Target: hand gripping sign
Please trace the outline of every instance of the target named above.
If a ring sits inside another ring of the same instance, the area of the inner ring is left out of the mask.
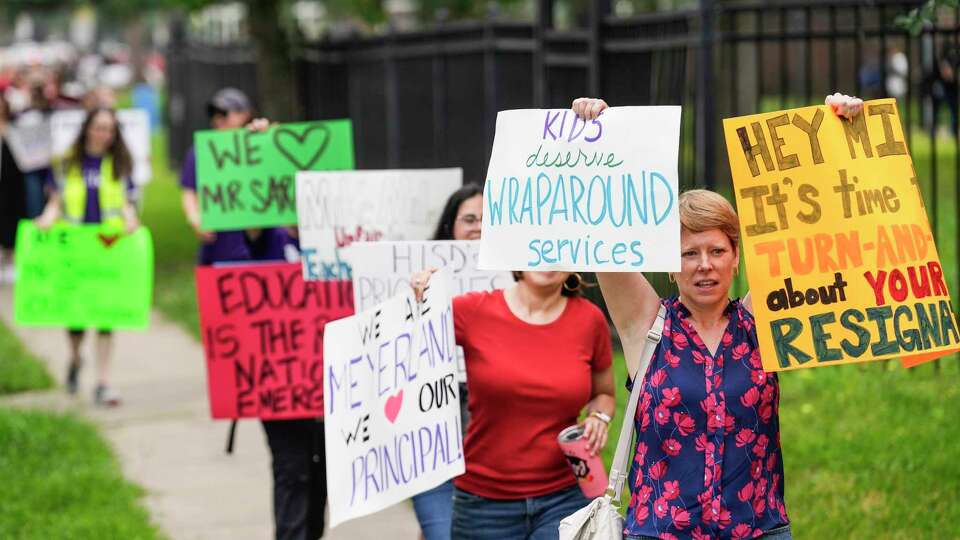
[[[679,271],[678,156],[680,106],[660,107],[624,107],[607,109],[595,120],[583,122],[570,110],[505,110],[498,114],[495,138],[484,191],[484,206],[480,269],[513,270],[615,271]]]
[[[476,241],[412,241],[408,242],[357,242],[342,250],[343,256],[352,268],[354,300],[357,311],[362,311],[393,296],[409,287],[410,276],[414,273],[428,269],[449,266],[452,274],[452,294],[457,295],[477,291],[487,291],[509,287],[514,282],[510,273],[477,269],[480,244]],[[457,347],[458,369],[458,382],[467,380],[462,348]]]
[[[14,293],[15,321],[21,325],[55,326],[71,328],[124,329],[145,330],[149,325],[153,283],[153,245],[149,229],[141,227],[131,234],[107,233],[100,225],[90,224],[85,225],[55,224],[48,230],[41,231],[30,220],[21,220],[17,233],[17,253],[16,262],[18,277]]]
[[[297,222],[295,186],[295,175],[299,171],[352,169],[354,164],[352,124],[349,120],[331,120],[320,122],[277,124],[266,131],[254,132],[246,129],[201,131],[194,134],[196,158],[197,191],[201,213],[201,225],[204,230],[236,230],[249,228],[293,225]]]
[[[899,358],[909,367],[960,349],[957,325],[942,267],[906,143],[894,99],[870,101],[852,122],[838,117],[825,105],[726,119],[724,128],[740,221],[747,275],[751,290],[763,369],[773,371]]]

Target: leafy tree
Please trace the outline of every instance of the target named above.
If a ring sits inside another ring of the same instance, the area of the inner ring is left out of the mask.
[[[911,34],[916,35],[920,34],[925,24],[936,20],[938,9],[942,7],[955,8],[960,7],[960,0],[927,0],[924,4],[911,10],[907,15],[899,16],[896,22],[900,25],[909,30]]]

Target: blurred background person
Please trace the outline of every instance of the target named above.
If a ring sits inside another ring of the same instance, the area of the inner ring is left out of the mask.
[[[110,109],[99,108],[89,112],[82,126],[79,136],[67,154],[53,166],[47,180],[50,197],[43,212],[36,220],[38,228],[47,229],[58,219],[77,224],[100,224],[106,234],[132,233],[140,224],[131,197],[135,189],[131,179],[132,160],[120,132],[115,112]],[[94,391],[94,402],[101,406],[118,406],[121,402],[120,397],[109,384],[113,345],[112,329],[99,328],[96,342],[97,382]],[[84,328],[70,328],[68,332],[70,355],[65,386],[70,394],[76,394],[79,386],[79,373],[83,363],[80,351],[85,332]]]
[[[321,419],[261,420],[271,454],[273,481],[273,504],[276,540],[314,540],[322,536],[325,524],[326,489],[324,428]],[[195,149],[191,146],[184,159],[180,177],[182,207],[188,224],[193,228],[201,242],[197,265],[208,265],[254,261],[299,261],[296,241],[285,228],[273,228],[215,232],[202,230],[199,198],[197,192],[196,161]],[[254,108],[246,94],[234,88],[224,88],[214,94],[206,105],[211,128],[219,130],[239,129],[245,126],[255,132],[269,129],[269,121],[254,118]],[[232,424],[227,448],[231,448],[234,429]]]
[[[10,127],[11,116],[6,100],[0,95],[0,285],[13,283],[15,279],[14,252],[17,228],[19,220],[25,217],[24,175],[18,166],[5,139],[7,132]]]
[[[467,183],[452,194],[448,199],[442,212],[432,240],[479,240],[483,214],[482,187],[473,183]],[[445,540],[450,538],[454,488],[452,479],[434,488],[413,497],[414,508],[421,531],[421,538],[428,540]],[[459,383],[462,431],[466,433],[469,417],[467,383]]]

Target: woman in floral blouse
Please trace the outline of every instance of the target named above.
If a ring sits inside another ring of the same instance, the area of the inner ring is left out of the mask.
[[[671,277],[678,285],[679,297],[662,300],[641,273],[602,273],[597,275],[609,310],[620,336],[630,374],[636,372],[645,337],[661,304],[667,308],[663,336],[646,373],[635,420],[637,440],[630,476],[631,497],[623,534],[630,540],[666,539],[761,538],[768,540],[792,539],[784,499],[784,484],[778,413],[779,390],[777,375],[763,372],[749,296],[742,301],[729,299],[729,289],[739,264],[739,222],[735,210],[723,196],[703,189],[682,193],[678,201],[681,226],[681,271]],[[826,99],[837,114],[850,118],[861,112],[861,100],[837,94]],[[579,98],[572,108],[584,120],[594,120],[607,105],[600,99]]]

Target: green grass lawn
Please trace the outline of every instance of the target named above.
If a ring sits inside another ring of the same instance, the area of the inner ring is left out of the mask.
[[[786,503],[795,539],[909,539],[960,538],[960,468],[956,461],[960,456],[960,387],[954,374],[939,377],[930,363],[907,371],[895,363],[881,363],[804,370],[781,374],[781,437],[785,466]],[[624,387],[625,370],[621,352],[614,359],[618,404],[625,405],[628,395]],[[623,416],[620,410],[610,426],[610,440],[602,455],[609,468]]]
[[[113,454],[92,425],[74,416],[0,408],[0,539],[78,539],[82,538],[151,539],[161,537],[139,502],[142,492],[124,480]],[[49,389],[55,384],[41,363],[27,351],[8,327],[0,320],[0,395],[31,390]]]
[[[960,530],[960,467],[957,463],[960,434],[960,391],[954,370],[941,377],[930,364],[907,370],[894,363],[887,370],[885,365],[845,366],[791,372],[781,375],[781,428],[785,467],[787,505],[796,538],[887,538],[892,539],[959,538]]]
[[[54,381],[43,365],[27,351],[6,324],[0,319],[0,395],[26,391],[47,389],[54,387]]]
[[[193,335],[199,337],[198,315],[193,273],[198,241],[192,229],[187,225],[181,208],[178,175],[170,169],[167,159],[166,136],[159,134],[154,136],[152,152],[153,179],[145,188],[142,221],[151,231],[154,241],[156,266],[154,296],[155,306],[163,313]]]
[[[94,427],[84,420],[68,415],[0,409],[0,518],[0,539],[153,539],[162,537],[139,502],[143,492],[124,480],[114,456]]]

